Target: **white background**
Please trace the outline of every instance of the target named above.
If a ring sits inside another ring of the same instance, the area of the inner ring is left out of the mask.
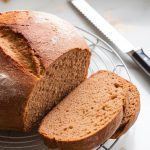
[[[119,31],[130,41],[137,47],[141,47],[147,52],[145,53],[150,53],[150,0],[125,0],[127,1],[119,0],[88,0],[89,3],[102,15]],[[130,131],[126,135],[121,138],[119,142],[113,150],[150,150],[150,141],[149,137],[150,133],[150,78],[141,71],[126,54],[119,52],[121,56],[125,62],[128,67],[131,74],[132,81],[136,84],[140,92],[141,96],[141,110],[140,115],[136,123]],[[98,35],[101,36],[98,31],[94,29],[92,25],[87,21],[69,4],[67,0],[11,0],[7,3],[0,2],[0,11],[16,10],[21,9],[25,9],[48,12],[55,14],[69,21],[73,24],[89,30]]]

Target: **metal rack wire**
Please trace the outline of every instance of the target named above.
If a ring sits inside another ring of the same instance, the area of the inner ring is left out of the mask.
[[[126,66],[120,57],[115,50],[99,37],[85,30],[78,27],[77,28],[81,33],[86,40],[88,44],[91,49],[92,56],[91,57],[91,61],[89,69],[89,76],[93,73],[99,70],[108,70],[112,71],[129,80],[131,80],[130,77],[129,72]],[[43,141],[40,137],[36,131],[34,131],[30,133],[24,133],[9,131],[0,131],[0,150],[48,150],[48,148],[44,145]],[[98,146],[95,150],[111,150],[115,145],[118,141],[120,139],[115,139],[117,140],[110,140],[106,141],[103,145]]]

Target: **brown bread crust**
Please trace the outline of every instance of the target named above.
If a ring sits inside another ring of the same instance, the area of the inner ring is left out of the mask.
[[[40,12],[26,11],[13,11],[11,12],[1,13],[0,16],[0,27],[8,27],[13,31],[22,35],[28,42],[32,49],[34,49],[41,60],[44,67],[47,68],[53,61],[64,53],[72,49],[78,48],[81,49],[88,49],[87,45],[84,40],[78,33],[75,28],[73,28],[70,24],[65,21],[58,18],[56,16],[45,13]]]
[[[75,28],[68,23],[60,19],[55,16],[44,13],[39,12],[27,11],[13,11],[0,14],[0,28],[6,28],[17,34],[21,35],[26,41],[29,47],[33,50],[34,54],[39,60],[44,70],[46,71],[50,64],[51,64],[58,58],[63,54],[73,49],[85,50],[89,51],[87,45],[82,37],[78,33]],[[0,117],[0,129],[24,130],[23,114],[26,103],[32,90],[42,76],[37,76],[31,73],[25,66],[20,63],[21,60],[16,60],[13,58],[11,53],[7,54],[0,44]]]
[[[31,75],[25,72],[26,71],[22,68],[7,55],[4,54],[1,48],[0,50],[0,129],[17,129],[19,130],[23,128],[23,124],[22,117],[21,113],[24,106],[24,103],[28,97],[37,79]],[[27,82],[28,80],[28,84]]]

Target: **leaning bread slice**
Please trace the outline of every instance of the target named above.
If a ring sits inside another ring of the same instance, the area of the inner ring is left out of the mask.
[[[122,80],[123,84],[123,86],[127,87],[128,91],[128,106],[125,106],[124,115],[123,119],[120,126],[112,137],[113,138],[117,138],[119,137],[128,131],[128,130],[135,122],[138,116],[140,109],[140,96],[138,91],[136,87],[131,83],[123,79],[122,78],[123,82]]]
[[[119,86],[123,86],[121,87],[125,89],[128,91],[127,95],[127,99],[125,99],[124,104],[124,108],[123,119],[120,126],[119,127],[115,133],[111,138],[118,138],[128,131],[130,128],[135,122],[138,116],[140,109],[140,96],[138,91],[136,87],[130,82],[118,76],[113,73],[107,71],[103,71],[103,76],[108,76],[114,80],[118,80],[119,81],[119,85],[117,85],[117,81],[116,83],[116,87]]]
[[[106,76],[105,71],[100,71],[92,76],[88,79],[82,83],[63,100],[51,111],[48,114],[43,120],[39,128],[39,132],[43,137],[48,147],[53,148],[57,147],[63,150],[87,150],[95,147],[100,144],[101,144],[111,137],[119,126],[122,120],[123,116],[123,104],[126,98],[127,93],[126,89],[121,86],[120,78],[114,79],[116,75],[110,72],[111,76],[108,73]]]

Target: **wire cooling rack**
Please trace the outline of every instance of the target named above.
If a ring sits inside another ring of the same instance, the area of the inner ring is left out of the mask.
[[[89,69],[89,76],[93,73],[99,70],[109,70],[114,72],[127,79],[127,80],[131,80],[130,77],[128,70],[126,66],[120,57],[114,49],[107,44],[107,43],[97,36],[85,30],[78,27],[77,28],[81,33],[86,40],[91,50],[92,55],[91,57],[91,61]],[[0,150],[47,150],[49,149],[45,146],[43,141],[36,131],[32,131],[31,133],[23,133],[11,131],[0,131]],[[115,145],[119,139],[113,140],[110,139],[103,144],[94,149],[95,150],[111,150]]]

